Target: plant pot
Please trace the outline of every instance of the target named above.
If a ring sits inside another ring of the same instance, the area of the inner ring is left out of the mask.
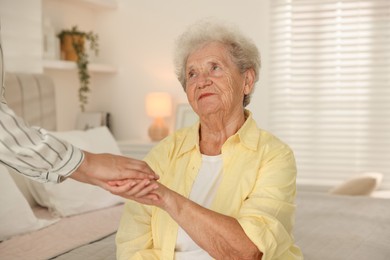
[[[77,61],[78,57],[73,44],[80,46],[82,50],[84,50],[85,36],[76,34],[67,34],[65,35],[64,35],[61,41],[61,59],[71,61]]]

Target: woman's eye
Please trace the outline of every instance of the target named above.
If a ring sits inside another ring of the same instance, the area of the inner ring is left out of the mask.
[[[212,70],[216,70],[220,69],[220,66],[218,65],[213,65],[212,68]]]
[[[188,78],[192,78],[196,76],[196,73],[192,72],[189,72],[188,74]]]

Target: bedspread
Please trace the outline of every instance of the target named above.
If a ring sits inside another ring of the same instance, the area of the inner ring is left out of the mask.
[[[341,196],[310,192],[298,192],[296,218],[294,233],[296,244],[302,249],[305,260],[390,260],[390,200],[366,197]],[[81,215],[62,220],[53,226],[57,226],[55,231],[50,227],[19,238],[18,244],[10,244],[11,240],[0,243],[0,259],[31,259],[80,260],[115,259],[115,233],[122,209],[122,205],[115,207]],[[100,234],[91,234],[91,230],[96,230]]]
[[[27,234],[15,237],[0,243],[0,259],[14,260],[27,259],[49,259],[64,253],[78,247],[100,239],[112,233],[116,232],[119,222],[123,206],[123,204],[117,206],[73,216],[69,217],[63,218],[58,222],[46,228]]]
[[[295,233],[296,244],[302,249],[305,259],[310,260],[390,260],[390,200],[360,196],[339,196],[320,193],[300,192],[297,196],[297,208],[295,229]]]

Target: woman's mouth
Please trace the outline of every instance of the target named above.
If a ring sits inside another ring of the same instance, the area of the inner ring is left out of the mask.
[[[202,94],[198,97],[198,100],[205,98],[209,96],[215,95],[212,93],[204,93]]]

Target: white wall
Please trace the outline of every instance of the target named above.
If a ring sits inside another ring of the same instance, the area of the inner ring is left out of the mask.
[[[85,31],[93,30],[94,32],[98,33],[101,38],[109,37],[109,30],[106,32],[97,27],[97,21],[100,17],[100,15],[106,12],[104,9],[94,8],[87,4],[83,4],[81,0],[42,0],[42,15],[43,19],[49,19],[57,34],[63,29],[71,29],[72,26],[77,25],[80,30]],[[69,130],[74,128],[77,115],[80,111],[78,99],[78,91],[79,85],[77,71],[71,71],[51,70],[45,69],[44,72],[52,77],[56,87],[58,130]],[[100,84],[100,75],[92,73],[91,86],[90,104],[86,110],[108,110],[100,104],[100,100],[96,99],[93,95],[98,93],[102,85],[106,89],[105,84]],[[101,53],[109,56],[110,51],[110,47],[102,47]],[[102,61],[101,57],[93,58],[92,56],[91,61]],[[112,74],[107,77],[102,77],[103,81],[112,79]],[[111,64],[116,64],[115,61],[110,60]],[[91,105],[95,101],[96,106]],[[116,111],[109,111],[114,114]]]
[[[146,117],[144,106],[144,98],[147,93],[153,91],[165,91],[171,93],[176,102],[185,102],[186,98],[184,92],[175,77],[172,62],[172,52],[175,38],[190,24],[202,18],[212,16],[237,24],[240,28],[256,42],[263,54],[263,71],[261,80],[258,84],[250,107],[253,111],[255,117],[260,125],[267,127],[267,80],[265,71],[268,61],[265,51],[268,47],[268,1],[234,1],[218,0],[210,1],[206,0],[190,1],[132,1],[120,0],[117,12],[106,12],[97,20],[99,29],[109,32],[109,36],[101,39],[102,49],[111,48],[112,52],[102,51],[103,59],[119,66],[120,70],[116,78],[112,80],[113,84],[107,86],[108,81],[96,82],[100,91],[93,91],[93,101],[90,107],[101,108],[112,112],[113,125],[114,133],[118,139],[135,138],[147,138],[147,128],[152,120]]]
[[[92,91],[87,111],[107,111],[111,113],[113,133],[118,140],[127,139],[147,139],[147,129],[152,120],[146,116],[144,105],[144,98],[147,93],[154,91],[165,91],[170,93],[176,103],[185,102],[186,97],[179,83],[175,78],[172,61],[172,53],[175,38],[190,24],[204,17],[215,17],[235,24],[256,42],[262,54],[262,68],[261,77],[249,108],[253,111],[255,118],[262,128],[267,128],[267,116],[268,108],[267,97],[268,35],[268,19],[269,5],[268,0],[254,0],[234,1],[218,0],[210,1],[206,0],[188,1],[175,0],[167,1],[151,0],[147,1],[135,0],[118,0],[118,8],[114,10],[98,10],[82,5],[75,5],[75,1],[43,0],[43,16],[49,16],[54,26],[58,31],[64,27],[69,28],[76,23],[83,30],[93,30],[100,35],[100,55],[95,60],[118,66],[117,74],[92,74]],[[79,110],[77,96],[78,83],[76,72],[45,70],[45,72],[52,76],[56,84],[58,104],[59,130],[68,130],[73,128],[77,114]]]
[[[0,15],[1,35],[4,53],[5,67],[6,71],[29,72],[42,72],[42,48],[41,25],[41,0],[0,0]]]

